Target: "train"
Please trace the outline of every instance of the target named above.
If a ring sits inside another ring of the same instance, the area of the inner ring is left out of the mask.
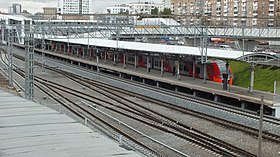
[[[222,77],[223,73],[228,73],[228,84],[233,84],[232,72],[229,66],[227,72],[226,65],[225,61],[221,60],[211,60],[206,63],[206,79],[212,81],[222,83],[223,79]],[[192,58],[184,57],[180,56],[181,60],[179,62],[179,71],[180,75],[183,75],[198,78],[204,78],[204,66],[199,60],[195,60]],[[147,68],[147,55],[149,58],[150,68],[156,70],[161,70],[161,56],[158,54],[150,54],[143,52],[137,52],[137,67]],[[176,62],[173,55],[167,55],[163,57],[163,71],[169,73],[175,73],[175,68]],[[124,54],[126,54],[126,64],[135,65],[135,52],[122,52],[117,52],[116,62],[124,64]],[[113,61],[114,51],[106,48],[100,48],[99,53],[100,59],[109,60]],[[95,58],[96,54],[96,50],[90,49],[88,52],[88,56],[90,59]],[[76,48],[77,54],[76,52],[77,57],[82,57],[82,48],[78,46]],[[58,49],[64,49],[64,44]],[[52,46],[54,50],[54,45],[52,45]]]
[[[228,83],[232,85],[233,81],[232,75],[232,71],[230,67],[228,67],[228,72],[226,69],[226,62],[222,60],[211,60],[206,63],[206,79],[212,81],[221,83],[223,82],[223,78],[222,77],[223,73],[227,73],[228,75]],[[202,79],[204,76],[204,65],[199,61],[187,60],[183,60],[185,61],[180,61],[179,66],[179,71],[180,75],[190,76],[191,77],[200,78]],[[176,64],[174,59],[166,59],[166,57],[163,61],[163,71],[169,73],[175,73],[175,67],[174,67]],[[152,69],[157,70],[161,70],[161,60],[159,56],[151,56],[149,60],[151,68]],[[138,67],[148,68],[147,67],[147,56],[143,55],[139,56],[138,57],[138,61],[137,63]],[[131,55],[127,55],[127,64],[135,65],[135,56]],[[121,53],[119,59],[119,63],[124,63],[124,57]],[[195,67],[192,66],[194,65]]]

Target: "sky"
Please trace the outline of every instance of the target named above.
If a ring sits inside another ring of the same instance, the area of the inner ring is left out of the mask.
[[[57,7],[57,0],[0,0],[0,11],[3,12],[8,12],[8,7],[11,6],[12,3],[18,3],[22,5],[22,10],[26,10],[31,13],[42,12],[43,12],[43,7]],[[125,3],[136,2],[140,0],[94,0],[94,6],[95,4],[94,11],[94,12],[98,12],[101,13],[105,11],[106,6],[112,6],[116,4],[121,4]],[[159,2],[162,0],[153,0],[155,2]]]

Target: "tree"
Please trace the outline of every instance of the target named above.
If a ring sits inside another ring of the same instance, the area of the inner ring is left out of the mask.
[[[166,15],[171,15],[171,13],[172,13],[170,8],[164,8],[164,10],[159,14]]]
[[[156,7],[153,9],[151,9],[151,14],[153,15],[157,15],[159,12],[158,8]]]

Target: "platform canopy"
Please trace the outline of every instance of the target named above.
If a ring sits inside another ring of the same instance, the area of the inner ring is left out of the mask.
[[[194,47],[178,45],[170,45],[162,44],[146,43],[136,42],[111,40],[98,38],[87,38],[69,39],[65,38],[65,39],[60,38],[56,39],[55,38],[51,39],[45,39],[47,40],[61,42],[73,44],[86,45],[97,47],[102,47],[127,50],[133,51],[133,50],[137,51],[158,53],[169,54],[190,55],[193,56],[201,56],[201,53],[199,47]],[[234,60],[244,55],[242,51],[225,50],[221,49],[208,48],[207,51],[207,56],[210,57],[225,59],[234,59]],[[255,52],[244,52],[245,55],[251,54]],[[41,39],[41,35],[37,35],[36,39]]]
[[[255,53],[247,54],[246,55],[238,57],[237,60],[242,61],[244,61],[250,63],[261,63],[268,62],[266,63],[273,61],[278,60],[280,59],[280,55],[275,54],[277,53],[267,52],[259,52]]]

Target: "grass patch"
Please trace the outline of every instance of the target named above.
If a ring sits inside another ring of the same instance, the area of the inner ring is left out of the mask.
[[[275,80],[279,81],[280,79],[280,68],[276,67],[269,66],[263,65],[258,65],[255,67],[254,84],[254,89],[258,90],[265,91],[273,92],[274,88],[274,82]],[[234,79],[233,82],[234,85],[246,88],[248,88],[250,83],[250,75],[251,68],[250,64],[244,62],[232,61],[230,63],[230,67],[231,67]]]

